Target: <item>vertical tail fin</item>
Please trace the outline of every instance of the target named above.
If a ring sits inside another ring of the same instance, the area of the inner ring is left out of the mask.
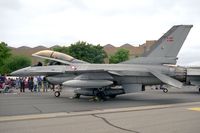
[[[146,57],[177,57],[178,54],[188,34],[190,30],[193,26],[191,25],[178,25],[174,26],[167,32],[157,41],[155,45],[152,46],[149,50],[144,52],[143,56]]]
[[[193,26],[191,25],[176,25],[178,26],[174,26],[159,39],[150,49],[145,51],[143,55],[142,55],[143,57],[136,58],[128,60],[129,61],[121,62],[124,64],[176,64],[177,58],[177,56],[188,34],[190,30]]]

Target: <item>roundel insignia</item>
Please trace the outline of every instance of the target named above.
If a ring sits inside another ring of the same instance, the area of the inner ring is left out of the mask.
[[[77,70],[76,66],[72,65],[71,64],[71,68],[73,71]]]

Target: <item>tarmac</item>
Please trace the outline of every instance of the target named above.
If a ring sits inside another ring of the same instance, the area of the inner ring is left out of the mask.
[[[28,92],[24,93],[0,94],[0,133],[22,133],[33,132],[42,133],[59,132],[64,133],[69,132],[78,133],[99,132],[97,133],[114,132],[153,133],[157,132],[172,133],[174,132],[179,133],[199,133],[200,113],[200,94],[196,89],[192,88],[179,90],[170,88],[168,93],[163,93],[162,90],[154,90],[148,89],[147,91],[126,95],[119,96],[114,99],[109,99],[106,101],[95,102],[90,100],[90,97],[82,97],[79,99],[72,99],[73,93],[70,91],[63,92],[60,98],[53,97],[53,92],[41,93],[34,93]]]

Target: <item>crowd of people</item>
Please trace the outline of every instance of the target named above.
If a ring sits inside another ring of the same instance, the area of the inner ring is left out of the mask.
[[[6,76],[1,76],[0,74],[0,92],[8,92],[10,88],[15,86],[15,81],[14,80],[10,78],[6,78]]]
[[[32,92],[39,92],[44,91],[42,92],[47,92],[49,87],[48,87],[49,85],[46,79],[46,77],[39,76],[29,77],[17,77],[13,78],[13,77],[0,76],[0,91],[3,92],[3,91],[6,92],[10,89],[12,88],[15,89],[19,89],[21,93],[22,92],[25,92],[26,88],[27,89]]]

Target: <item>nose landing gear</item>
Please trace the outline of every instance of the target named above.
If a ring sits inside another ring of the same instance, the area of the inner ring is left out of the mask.
[[[55,97],[59,97],[60,95],[60,91],[55,91],[54,93]]]
[[[60,95],[60,93],[62,89],[62,85],[60,85],[56,87],[56,91],[54,92],[54,96],[57,97],[61,96]]]

